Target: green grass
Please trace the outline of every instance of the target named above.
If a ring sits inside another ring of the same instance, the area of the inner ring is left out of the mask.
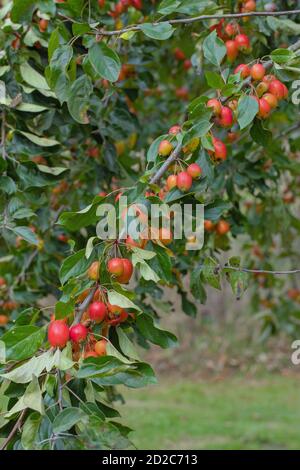
[[[236,449],[300,449],[300,381],[296,378],[270,375],[255,379],[236,377],[217,382],[192,382],[181,379],[176,382],[165,383],[139,390],[130,390],[125,392],[126,406],[120,408],[125,423],[135,430],[130,436],[138,449]]]

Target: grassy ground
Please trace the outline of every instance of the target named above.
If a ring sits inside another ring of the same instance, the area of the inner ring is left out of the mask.
[[[120,410],[124,418],[124,422],[136,431],[131,435],[134,443],[140,449],[245,449],[300,449],[300,381],[296,378],[270,374],[261,378],[251,379],[236,377],[217,382],[200,382],[182,381],[164,383],[141,390],[130,390],[125,393],[126,406]]]

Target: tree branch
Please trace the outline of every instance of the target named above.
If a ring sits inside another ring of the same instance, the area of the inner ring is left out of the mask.
[[[300,273],[300,269],[284,270],[272,270],[254,269],[250,269],[242,267],[224,266],[219,268],[222,270],[228,270],[241,271],[247,273],[262,274],[283,275],[295,274]]]
[[[300,9],[296,9],[294,10],[289,10],[274,12],[265,12],[261,11],[245,13],[232,13],[224,14],[206,15],[202,15],[190,18],[183,18],[175,19],[167,21],[167,20],[153,22],[152,25],[158,25],[163,22],[167,22],[170,24],[186,24],[213,19],[228,19],[248,17],[254,17],[277,16],[292,15],[296,14],[300,14]],[[119,30],[108,31],[101,29],[97,30],[97,34],[100,34],[104,36],[108,36],[119,35],[131,31],[139,31],[141,28],[141,24],[139,25],[135,24]]]
[[[168,169],[172,163],[176,160],[179,155],[182,148],[182,144],[179,143],[164,163],[156,173],[150,180],[150,184],[156,184]]]
[[[73,325],[78,324],[81,320],[83,314],[86,310],[90,304],[98,287],[98,283],[96,283],[91,289],[89,293],[82,303],[76,308],[76,311],[74,320],[72,324]]]
[[[27,408],[25,408],[21,413],[19,417],[8,436],[3,443],[0,448],[0,451],[5,449],[6,447],[12,439],[17,431],[19,430],[22,425],[25,414],[27,410]]]

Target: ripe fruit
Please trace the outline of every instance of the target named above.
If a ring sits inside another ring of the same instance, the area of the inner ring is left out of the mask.
[[[277,100],[276,96],[270,93],[267,93],[263,95],[263,99],[268,102],[268,103],[272,109],[276,108],[278,104],[278,100]]]
[[[136,9],[141,10],[143,7],[142,0],[129,0],[131,6],[135,8]]]
[[[105,0],[98,0],[98,5],[101,9],[102,8],[105,6]]]
[[[135,247],[143,249],[146,247],[147,243],[148,239],[147,241],[146,236],[145,238],[141,238],[138,240],[134,240],[132,237],[128,236],[125,242],[129,247]]]
[[[75,325],[70,328],[69,333],[70,338],[73,342],[78,343],[85,340],[87,336],[88,332],[87,328],[82,324],[80,323]]]
[[[269,84],[273,81],[277,79],[276,78],[274,75],[270,74],[266,75],[263,78],[263,82],[267,82],[265,83]]]
[[[115,326],[127,320],[128,316],[127,312],[121,307],[120,306],[108,304],[109,315],[109,319],[107,323],[113,326]]]
[[[227,156],[227,150],[226,146],[220,139],[214,138],[213,141],[214,150],[215,158],[219,160],[225,160]]]
[[[217,223],[216,230],[219,235],[224,235],[229,232],[230,228],[230,226],[228,222],[224,220],[221,220]]]
[[[166,184],[169,191],[175,187],[177,186],[177,176],[174,174],[168,176]]]
[[[85,351],[84,358],[85,359],[91,357],[98,357],[97,353],[94,351],[87,351],[86,353]]]
[[[198,147],[200,142],[200,138],[199,137],[195,137],[186,145],[182,149],[184,153],[193,153]]]
[[[239,133],[235,132],[228,132],[227,137],[228,142],[232,143],[236,141],[238,139],[239,135]]]
[[[167,140],[162,140],[159,145],[158,150],[158,154],[161,156],[165,157],[169,156],[173,149],[173,145]]]
[[[227,36],[231,37],[235,35],[237,31],[237,29],[236,24],[232,23],[228,23],[225,27],[225,32],[227,35]]]
[[[238,50],[243,51],[248,51],[250,48],[251,47],[249,38],[247,35],[243,34],[238,34],[235,38],[235,43],[237,44]]]
[[[95,352],[97,356],[102,356],[106,355],[106,351],[107,341],[104,339],[97,341],[94,347]]]
[[[176,89],[175,92],[176,97],[177,97],[183,100],[188,100],[188,93],[189,95],[188,88],[186,87],[180,87]]]
[[[251,78],[252,76],[253,80],[262,80],[265,74],[265,69],[263,65],[261,64],[254,64],[251,68],[250,74],[251,72]]]
[[[123,273],[122,275],[117,277],[117,281],[123,284],[127,284],[130,280],[133,273],[133,266],[132,262],[128,259],[127,258],[123,258],[122,260],[123,264]]]
[[[262,81],[257,85],[256,90],[257,95],[260,97],[265,93],[267,92],[269,88],[269,84],[265,82]]]
[[[201,167],[196,163],[191,163],[187,168],[187,173],[194,179],[196,179],[201,175],[202,171]]]
[[[6,286],[6,282],[5,278],[1,277],[0,278],[0,287]]]
[[[115,276],[120,276],[123,274],[124,270],[123,262],[122,258],[113,258],[109,260],[107,266],[109,273]]]
[[[227,57],[229,62],[234,62],[238,54],[238,44],[233,40],[229,40],[225,42],[225,44],[227,51]]]
[[[208,100],[207,105],[207,107],[209,107],[213,109],[213,111],[214,115],[219,116],[221,112],[222,108],[222,106],[219,100],[215,98]]]
[[[222,127],[227,128],[232,126],[233,122],[233,113],[231,109],[229,107],[223,106],[221,110],[220,116],[219,116],[218,120],[218,124]]]
[[[107,313],[107,308],[104,302],[96,301],[90,304],[88,312],[89,316],[90,319],[98,323],[102,322],[106,317]]]
[[[210,232],[212,232],[214,229],[214,225],[212,221],[210,220],[204,220],[204,230]]]
[[[90,147],[87,152],[88,152],[88,156],[94,158],[98,158],[100,154],[99,148],[97,147]]]
[[[185,192],[189,191],[193,183],[193,180],[190,174],[187,173],[189,172],[183,171],[177,175],[177,186],[181,191]]]
[[[281,81],[280,81],[276,79],[272,81],[271,81],[269,85],[269,93],[273,94],[278,100],[280,100],[284,98],[286,92],[284,86]]]
[[[21,42],[19,37],[17,36],[12,42],[11,44],[12,48],[16,50],[20,48]]]
[[[40,32],[45,32],[47,30],[49,21],[45,19],[40,19],[39,24],[39,28]]]
[[[1,313],[0,318],[0,326],[4,326],[8,323],[9,319],[6,315],[2,315]]]
[[[255,0],[248,0],[243,4],[242,11],[245,12],[252,12],[256,10],[256,4]]]
[[[92,280],[98,280],[99,276],[99,271],[100,265],[98,261],[96,261],[92,263],[92,264],[89,268],[87,272],[88,277]]]
[[[176,135],[181,132],[181,126],[177,125],[172,126],[169,130],[168,133],[172,135]]]
[[[192,67],[192,63],[190,59],[186,59],[183,64],[183,68],[186,70],[188,70]]]
[[[176,59],[181,61],[185,60],[186,57],[184,52],[179,48],[175,48],[174,53],[174,55]]]
[[[51,322],[48,329],[48,340],[52,347],[57,347],[61,348],[65,347],[65,346],[69,339],[69,329],[65,322],[62,320],[56,320],[52,322]]]
[[[240,72],[240,74],[243,79],[247,78],[250,74],[250,68],[245,64],[241,64],[237,66],[234,71],[235,74]]]
[[[267,101],[263,98],[260,98],[258,101],[259,106],[259,110],[257,114],[260,117],[264,119],[268,117],[271,111],[271,107]]]
[[[285,84],[282,84],[284,89],[284,94],[283,98],[286,99],[288,98],[288,95],[289,91]]]

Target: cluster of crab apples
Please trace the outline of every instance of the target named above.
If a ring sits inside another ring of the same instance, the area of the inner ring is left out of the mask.
[[[69,327],[68,322],[68,318],[64,319],[52,319],[48,329],[48,340],[50,345],[55,348],[64,348],[69,341],[71,341],[73,352],[78,353],[81,348],[82,358],[101,356],[106,354],[107,339],[103,338],[97,341],[92,329],[96,324],[101,324],[102,329],[107,331],[110,326],[116,326],[126,321],[129,316],[125,309],[117,305],[112,305],[108,301],[104,290],[98,288],[93,297],[92,301],[87,309],[83,314],[80,322]],[[126,285],[131,279],[133,272],[133,267],[132,263],[129,259],[116,257],[110,259],[107,264],[107,270],[110,274],[113,280]],[[99,275],[100,263],[97,261],[92,264],[88,270],[87,275],[92,281],[99,281]],[[78,297],[78,302],[82,302],[90,292],[86,290]]]

